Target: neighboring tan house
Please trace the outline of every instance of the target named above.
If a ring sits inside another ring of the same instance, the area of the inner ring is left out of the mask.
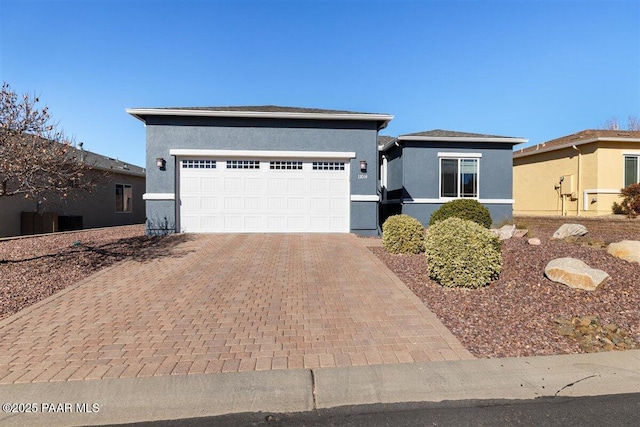
[[[0,197],[0,237],[4,237],[101,227],[145,223],[145,207],[142,198],[145,186],[145,169],[114,159],[83,150],[79,150],[78,158],[82,158],[86,164],[91,165],[91,173],[99,176],[98,184],[88,193],[80,191],[76,194],[69,194],[66,198],[54,194],[41,198],[26,198],[21,195]]]
[[[144,123],[146,129],[147,177],[145,198],[147,210],[147,234],[164,234],[176,232],[333,232],[378,235],[378,216],[377,143],[378,131],[386,126],[393,116],[385,114],[271,106],[251,107],[136,108],[125,110]]]
[[[527,141],[526,139],[510,137],[443,130],[433,130],[424,132],[401,135],[395,138],[384,136],[379,137],[381,164],[380,176],[382,201],[380,218],[381,222],[391,214],[404,213],[416,218],[427,226],[433,212],[448,201],[460,198],[469,198],[477,200],[488,208],[494,223],[512,220],[513,205],[512,188],[512,160],[513,146]]]
[[[640,131],[602,130],[585,130],[580,132],[533,146],[514,151],[513,155],[514,199],[514,213],[521,215],[550,215],[591,216],[612,214],[612,202],[620,202],[620,190],[628,185],[640,182]]]

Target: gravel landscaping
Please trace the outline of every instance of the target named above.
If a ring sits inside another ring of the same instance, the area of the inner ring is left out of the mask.
[[[37,236],[0,241],[0,320],[51,295],[104,268],[126,259],[135,259],[143,261],[149,257],[161,256],[168,253],[170,247],[185,239],[185,235],[180,235],[165,237],[150,237],[144,235],[144,225],[134,225]]]
[[[382,247],[371,247],[372,251],[433,311],[470,352],[482,358],[576,353],[594,351],[593,347],[583,345],[566,330],[567,319],[584,316],[596,316],[599,323],[611,329],[618,328],[629,335],[635,343],[640,342],[640,265],[615,258],[606,252],[606,243],[625,239],[640,240],[639,221],[580,220],[590,232],[584,237],[565,240],[550,240],[550,236],[563,222],[578,222],[574,219],[538,220],[522,219],[532,234],[543,242],[540,246],[530,246],[525,238],[514,238],[503,242],[503,269],[498,280],[483,288],[475,290],[444,288],[430,279],[426,272],[425,255],[394,255],[386,253]],[[549,280],[544,275],[544,268],[550,260],[561,257],[573,257],[581,259],[590,266],[607,272],[612,277],[594,292],[572,289]],[[597,348],[604,350],[612,347],[605,344]]]

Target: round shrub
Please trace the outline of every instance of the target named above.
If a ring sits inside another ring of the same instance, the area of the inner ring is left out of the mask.
[[[489,210],[486,207],[476,200],[472,199],[455,199],[444,204],[431,215],[429,225],[432,225],[439,221],[454,217],[470,220],[487,228],[490,228],[492,221]]]
[[[396,254],[405,253],[411,253],[416,254],[424,251],[424,229],[422,224],[417,219],[405,214],[389,216],[382,226],[383,233],[382,238],[383,246],[387,252]]]
[[[491,231],[472,221],[453,217],[436,223],[427,230],[425,241],[425,249],[428,273],[430,277],[442,285],[448,287],[478,288],[486,285],[498,278],[502,265],[501,243]]]

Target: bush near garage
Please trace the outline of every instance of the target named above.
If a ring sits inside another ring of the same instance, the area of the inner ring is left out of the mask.
[[[425,251],[429,276],[443,286],[450,287],[477,288],[485,286],[498,277],[502,268],[501,244],[497,237],[487,229],[473,221],[452,217],[435,223],[427,231],[425,241]]]
[[[483,226],[487,229],[491,227],[492,221],[489,210],[486,207],[476,200],[472,199],[455,199],[444,204],[431,214],[429,225],[434,225],[436,222],[444,220],[448,218],[455,217],[472,221]]]
[[[382,226],[382,238],[383,246],[387,252],[395,254],[417,254],[424,251],[424,229],[422,224],[417,219],[405,214],[389,216]]]

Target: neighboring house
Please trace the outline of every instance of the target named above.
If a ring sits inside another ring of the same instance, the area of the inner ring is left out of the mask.
[[[79,150],[78,157],[91,167],[91,172],[99,177],[98,184],[88,193],[82,191],[63,197],[53,194],[38,198],[26,198],[21,195],[0,197],[0,237],[5,237],[89,228],[145,223],[145,208],[142,198],[145,185],[145,169],[114,159],[83,150]]]
[[[177,232],[352,232],[364,235],[378,235],[378,212],[377,143],[378,131],[386,126],[393,116],[385,114],[270,106],[251,107],[163,108],[133,108],[125,111],[145,123],[147,146],[147,178],[145,198],[147,209],[147,233],[162,234]]]
[[[591,216],[612,214],[612,202],[620,202],[620,189],[640,181],[640,131],[602,130],[586,130],[533,146],[517,150],[513,154],[514,178],[515,213],[522,215],[568,215]]]
[[[432,130],[424,132],[401,135],[395,138],[383,137],[379,138],[381,161],[380,177],[382,193],[381,222],[390,214],[404,213],[416,218],[427,226],[433,212],[448,201],[460,198],[469,198],[477,200],[488,208],[494,223],[512,219],[512,164],[513,146],[527,141],[527,139],[442,130]]]

